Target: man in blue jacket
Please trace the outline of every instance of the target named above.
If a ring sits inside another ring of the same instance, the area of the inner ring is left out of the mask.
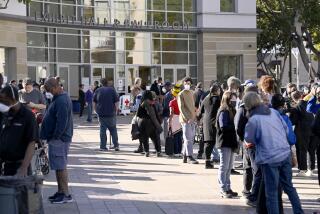
[[[300,214],[304,213],[302,209],[300,200],[295,188],[293,187],[292,180],[292,172],[290,148],[288,141],[288,128],[285,122],[277,111],[273,109],[269,109],[267,106],[263,105],[260,96],[256,93],[250,92],[245,95],[243,99],[246,109],[249,111],[250,117],[245,129],[245,144],[254,144],[256,148],[256,163],[261,167],[265,183],[266,201],[267,209],[268,213],[279,214],[278,189],[280,184],[284,191],[288,196],[293,208],[294,214]]]
[[[49,155],[50,165],[51,169],[56,171],[56,176],[58,187],[58,191],[53,195],[49,197],[49,201],[56,204],[68,203],[73,201],[72,196],[69,194],[68,183],[67,162],[70,144],[72,140],[73,134],[72,102],[71,102],[70,98],[66,92],[64,92],[59,83],[55,78],[49,78],[45,83],[45,87],[46,91],[52,93],[54,96],[52,102],[49,107],[44,117],[41,129],[41,139],[47,140],[49,147]]]

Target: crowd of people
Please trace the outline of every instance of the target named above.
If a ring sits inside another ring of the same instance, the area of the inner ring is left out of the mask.
[[[243,158],[243,189],[242,194],[246,199],[247,205],[255,207],[259,213],[283,213],[283,209],[281,196],[283,191],[287,194],[292,205],[294,213],[303,213],[299,197],[292,183],[293,167],[297,167],[299,171],[293,176],[313,176],[315,172],[316,154],[319,161],[320,147],[319,139],[320,135],[320,84],[315,83],[300,91],[295,84],[290,83],[283,94],[278,91],[274,79],[270,76],[262,76],[258,82],[247,80],[242,84],[238,78],[232,76],[227,80],[227,84],[220,84],[213,80],[208,91],[204,91],[202,83],[198,83],[193,91],[192,79],[187,77],[180,82],[173,84],[169,82],[163,83],[161,77],[153,83],[149,91],[138,77],[132,87],[133,104],[137,110],[132,122],[132,139],[139,139],[139,148],[133,152],[145,154],[149,158],[149,137],[154,144],[157,156],[161,157],[161,133],[170,142],[174,144],[173,150],[165,148],[166,154],[172,157],[181,157],[184,163],[199,164],[193,153],[193,146],[200,129],[201,138],[197,159],[202,159],[205,152],[205,169],[213,169],[215,163],[219,163],[218,170],[218,181],[221,196],[225,198],[237,198],[239,193],[232,191],[230,176],[236,172],[234,168],[235,156]],[[165,146],[171,147],[166,141]]]
[[[242,84],[237,77],[230,77],[225,85],[212,80],[208,91],[204,91],[202,83],[198,83],[194,89],[192,79],[188,77],[177,83],[163,82],[161,76],[148,88],[139,77],[131,88],[132,102],[132,110],[136,112],[132,122],[132,139],[139,139],[139,146],[134,152],[150,157],[149,139],[153,142],[157,157],[163,157],[161,139],[165,139],[165,154],[173,158],[181,158],[184,164],[199,164],[199,159],[205,158],[205,169],[212,169],[218,164],[218,182],[222,198],[236,198],[240,195],[232,190],[230,175],[235,173],[235,156],[243,158],[243,196],[246,200],[247,205],[256,207],[258,213],[283,213],[282,196],[283,190],[288,196],[295,214],[303,213],[299,197],[292,183],[292,168],[296,166],[299,171],[295,176],[313,176],[320,153],[320,84],[315,83],[301,91],[293,84],[288,84],[284,93],[280,95],[272,76],[263,76],[258,83],[253,80],[247,80]],[[30,164],[35,146],[40,140],[48,142],[50,166],[56,173],[58,191],[48,199],[53,203],[66,203],[73,200],[69,192],[67,165],[69,149],[73,134],[73,120],[72,103],[69,95],[64,91],[59,77],[46,79],[42,84],[36,84],[28,78],[18,84],[14,80],[2,87],[4,81],[0,75],[0,169],[1,174],[23,177],[32,174]],[[87,106],[87,122],[92,122],[93,110],[96,114],[100,125],[100,151],[120,151],[117,130],[117,115],[119,103],[119,97],[111,81],[103,79],[84,91],[84,85],[79,85],[80,118],[83,116],[84,107]],[[113,146],[107,147],[106,130],[110,130]],[[195,159],[194,152],[195,140],[200,135],[198,155]]]

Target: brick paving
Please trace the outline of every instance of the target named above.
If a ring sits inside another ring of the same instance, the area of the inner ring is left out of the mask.
[[[75,133],[69,158],[69,171],[70,189],[75,201],[69,204],[55,205],[49,203],[46,198],[56,191],[56,183],[52,171],[46,178],[43,188],[45,214],[115,214],[186,214],[197,213],[201,214],[220,213],[254,214],[255,210],[246,206],[243,199],[220,199],[217,178],[217,166],[212,170],[205,170],[203,160],[197,165],[182,164],[181,159],[170,159],[166,157],[157,158],[153,154],[148,158],[132,152],[137,146],[137,141],[132,142],[130,136],[130,117],[118,117],[118,130],[121,152],[100,152],[95,150],[99,144],[99,130],[97,122],[89,124],[75,120]],[[310,178],[294,178],[294,184],[298,191],[306,213],[320,212],[320,203],[314,200],[320,196],[320,190],[315,176]],[[232,188],[240,194],[242,190],[242,175],[232,177]],[[287,213],[292,213],[286,196],[283,196]]]

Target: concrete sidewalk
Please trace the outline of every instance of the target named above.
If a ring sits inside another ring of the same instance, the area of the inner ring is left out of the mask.
[[[217,178],[217,166],[212,170],[204,170],[204,160],[198,165],[182,164],[182,159],[170,159],[165,157],[157,158],[153,155],[148,158],[132,152],[137,146],[137,141],[132,142],[130,136],[130,117],[120,117],[118,121],[118,127],[119,141],[121,145],[121,152],[101,152],[95,151],[99,145],[99,128],[97,122],[90,124],[75,119],[75,133],[69,158],[69,168],[70,188],[75,202],[61,205],[54,205],[47,202],[47,197],[56,191],[56,183],[52,171],[46,179],[43,189],[44,205],[46,214],[100,214],[104,213],[123,214],[136,214],[140,213],[147,214],[164,214],[218,213],[233,213],[242,214],[255,213],[254,209],[247,207],[243,199],[220,199]],[[316,177],[306,178],[293,179],[300,196],[306,213],[320,212],[320,204],[314,200],[320,196],[320,190]],[[242,190],[242,175],[238,176],[232,176],[232,189],[240,194]],[[292,213],[290,204],[285,197],[286,213]]]

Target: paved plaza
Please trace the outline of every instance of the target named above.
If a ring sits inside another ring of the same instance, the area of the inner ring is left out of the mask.
[[[91,124],[75,120],[75,133],[69,157],[69,168],[70,188],[75,201],[69,204],[55,205],[49,203],[46,198],[56,191],[55,175],[51,172],[44,183],[43,191],[45,214],[100,214],[104,213],[121,214],[136,214],[140,213],[147,214],[189,214],[193,213],[204,214],[225,214],[229,213],[246,214],[255,213],[254,209],[246,206],[244,199],[220,199],[217,177],[217,166],[212,170],[204,170],[204,160],[201,160],[199,165],[182,164],[182,159],[170,159],[166,157],[157,158],[154,153],[148,159],[139,154],[134,154],[133,150],[137,148],[137,141],[132,142],[130,136],[130,117],[123,117],[118,118],[118,130],[121,152],[100,152],[95,150],[99,144],[99,127],[97,121]],[[294,184],[298,191],[306,214],[320,211],[320,204],[315,199],[320,197],[320,190],[315,176],[311,178],[294,178]],[[240,194],[242,190],[242,175],[232,177],[232,189]],[[284,201],[287,214],[292,212],[286,196]]]

